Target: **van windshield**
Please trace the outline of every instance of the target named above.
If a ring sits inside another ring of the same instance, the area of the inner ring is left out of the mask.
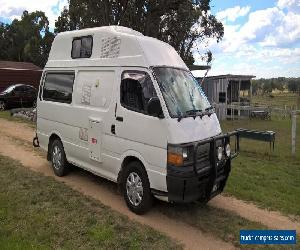
[[[154,67],[153,70],[167,106],[169,113],[172,118],[185,117],[183,116],[194,115],[200,112],[204,112],[212,108],[200,86],[196,79],[192,76],[191,72],[181,69],[172,68],[164,67]]]

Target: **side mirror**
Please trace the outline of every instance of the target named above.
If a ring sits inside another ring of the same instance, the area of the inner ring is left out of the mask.
[[[152,97],[148,102],[147,108],[147,112],[149,115],[161,118],[163,118],[163,115],[161,105],[159,99],[156,97]]]

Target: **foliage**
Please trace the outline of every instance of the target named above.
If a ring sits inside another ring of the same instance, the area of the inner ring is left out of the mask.
[[[6,24],[0,23],[0,57],[2,60],[21,61],[26,61],[31,62],[41,67],[45,65],[51,46],[51,44],[54,38],[54,34],[49,31],[49,25],[48,18],[46,17],[44,12],[38,11],[30,13],[28,11],[24,11],[20,21],[16,19],[10,24]]]
[[[300,95],[300,78],[293,78],[277,77],[279,78],[274,78],[266,79],[262,78],[260,79],[252,80],[252,94],[254,95],[261,94],[266,95],[264,94],[269,94],[274,90],[284,91],[286,89],[294,93],[298,91]]]
[[[111,25],[119,25],[129,27],[142,33],[145,35],[157,38],[166,42],[173,46],[188,65],[192,65],[194,61],[192,51],[196,41],[204,42],[208,38],[214,38],[218,41],[223,37],[224,31],[222,23],[217,20],[210,12],[210,0],[171,0],[167,1],[149,0],[144,0],[138,1],[134,0],[116,1],[110,1],[100,0],[96,1],[82,0],[70,0],[69,5],[69,9],[65,8],[61,13],[56,24],[55,32]],[[211,53],[209,50],[206,55],[207,62],[211,62]]]
[[[138,0],[112,1],[100,0],[96,1],[84,0],[70,0],[68,9],[65,7],[55,24],[55,33],[64,31],[109,25],[119,25],[129,27],[141,32],[145,35],[157,38],[166,42],[173,46],[188,65],[192,65],[194,62],[193,51],[195,51],[195,42],[200,42],[205,43],[208,38],[213,38],[218,41],[222,39],[224,32],[223,24],[217,20],[215,16],[210,13],[210,0],[172,0],[168,1],[148,0],[136,1]],[[6,24],[0,23],[0,60],[23,61],[32,62],[37,65],[43,67],[46,63],[55,34],[49,31],[49,22],[44,12],[38,11],[30,13],[28,11],[24,11],[20,21],[15,19],[11,24]],[[212,55],[209,50],[201,57],[209,63],[212,59]]]
[[[288,80],[288,85],[287,83],[288,90],[294,93],[296,93],[296,92],[300,94],[300,79],[292,78]]]

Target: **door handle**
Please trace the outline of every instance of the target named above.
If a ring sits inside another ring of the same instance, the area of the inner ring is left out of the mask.
[[[115,124],[112,124],[111,127],[111,132],[112,134],[116,134],[115,129]]]
[[[118,121],[123,122],[123,117],[117,116],[116,119]]]

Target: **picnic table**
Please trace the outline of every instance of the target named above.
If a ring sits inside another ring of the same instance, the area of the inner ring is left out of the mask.
[[[251,120],[253,118],[259,118],[263,120],[270,120],[271,118],[271,113],[269,111],[265,110],[255,110],[257,111],[252,111],[250,112],[250,116]]]

